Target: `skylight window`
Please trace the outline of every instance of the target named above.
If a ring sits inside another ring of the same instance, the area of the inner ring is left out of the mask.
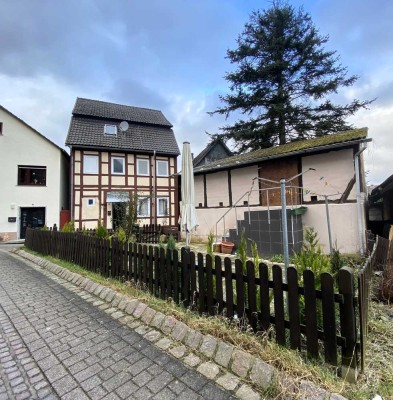
[[[104,134],[109,135],[117,135],[117,127],[118,126],[114,125],[105,124],[104,129]]]

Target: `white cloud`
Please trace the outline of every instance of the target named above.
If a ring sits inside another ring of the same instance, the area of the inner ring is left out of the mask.
[[[365,168],[367,172],[367,180],[368,184],[380,184],[389,176],[393,174],[393,170],[391,162],[392,157],[393,141],[392,129],[393,125],[393,105],[381,107],[374,106],[369,110],[363,110],[350,120],[358,127],[369,127],[368,135],[373,141],[367,145],[367,149],[365,153]]]
[[[4,95],[2,99],[2,105],[11,112],[20,118],[61,147],[65,147],[64,143],[67,133],[72,111],[79,89],[63,83],[59,80],[49,76],[40,76],[39,79],[25,78],[11,78],[4,75],[0,75],[0,86]]]

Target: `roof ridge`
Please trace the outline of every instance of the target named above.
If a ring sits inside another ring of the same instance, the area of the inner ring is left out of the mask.
[[[226,166],[235,165],[241,163],[247,163],[261,159],[280,156],[289,155],[292,153],[309,149],[331,146],[352,141],[360,140],[367,137],[368,133],[368,127],[364,127],[362,128],[356,128],[340,132],[333,133],[317,137],[310,139],[306,139],[298,141],[294,141],[281,145],[274,146],[267,148],[259,149],[236,155],[230,156],[225,159],[217,160],[203,166],[196,167],[195,171],[209,170]],[[342,137],[347,138],[347,140],[337,140]]]
[[[82,97],[77,97],[77,101],[79,99],[103,103],[113,105],[125,107],[128,107],[142,109],[152,111],[156,111],[162,113],[162,111],[158,109],[154,109],[152,108],[135,106],[131,105],[123,104],[112,102],[100,100],[91,99]]]

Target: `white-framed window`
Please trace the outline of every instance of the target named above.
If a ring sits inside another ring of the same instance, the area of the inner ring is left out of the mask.
[[[84,155],[83,160],[83,173],[88,174],[98,174],[98,155]]]
[[[149,217],[150,215],[150,201],[149,197],[139,197],[138,199],[138,203],[137,216],[140,217]]]
[[[112,157],[111,162],[111,168],[112,174],[124,175],[125,171],[125,158],[123,157]]]
[[[145,176],[149,176],[149,160],[147,159],[137,159],[137,175]]]
[[[169,198],[167,197],[158,197],[157,200],[157,216],[161,217],[165,216],[169,216]]]
[[[109,135],[117,135],[117,127],[116,125],[106,124],[104,126],[104,134]]]
[[[157,160],[156,163],[157,172],[157,176],[167,177],[169,174],[168,160]]]
[[[95,204],[95,199],[93,198],[87,198],[87,206],[94,206]]]

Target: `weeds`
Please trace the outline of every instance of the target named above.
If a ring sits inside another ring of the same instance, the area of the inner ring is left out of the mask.
[[[209,232],[207,245],[206,250],[207,254],[209,254],[212,258],[213,256],[213,252],[214,240],[215,238],[213,230],[210,230]]]

